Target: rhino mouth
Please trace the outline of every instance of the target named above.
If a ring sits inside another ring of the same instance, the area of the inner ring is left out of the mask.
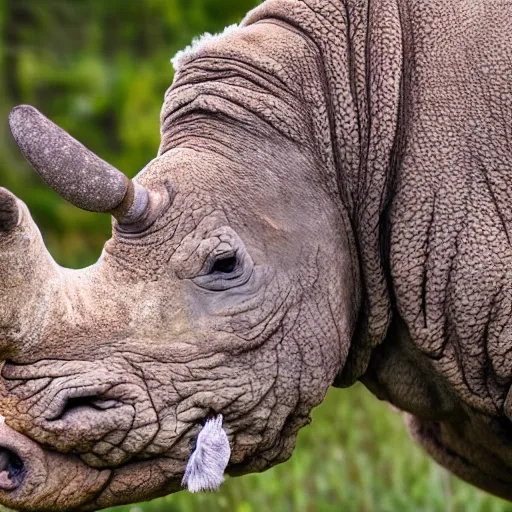
[[[121,407],[123,405],[121,401],[116,399],[109,399],[104,397],[99,394],[92,394],[87,391],[85,396],[79,395],[75,396],[71,393],[67,396],[60,397],[56,404],[52,404],[51,409],[48,413],[46,420],[48,421],[71,420],[74,415],[78,415],[82,411],[86,411],[90,414],[96,412],[102,412]]]

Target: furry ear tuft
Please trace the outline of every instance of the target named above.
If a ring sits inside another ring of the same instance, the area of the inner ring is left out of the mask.
[[[234,24],[225,28],[221,33],[217,34],[205,33],[202,35],[193,39],[192,43],[184,49],[179,51],[171,60],[171,62],[174,68],[175,72],[178,72],[182,65],[191,58],[209,42],[219,37],[230,34],[239,28],[240,25]]]
[[[189,459],[184,476],[182,480],[182,486],[187,488],[192,493],[203,491],[216,491],[224,481],[224,472],[228,464],[231,453],[228,437],[222,426],[223,418],[221,414],[215,418],[209,419],[199,433],[197,438],[196,447]]]

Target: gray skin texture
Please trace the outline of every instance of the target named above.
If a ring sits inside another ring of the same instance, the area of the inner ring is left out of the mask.
[[[92,510],[178,491],[193,440],[207,417],[221,412],[232,450],[228,473],[239,474],[266,469],[290,457],[298,429],[308,423],[310,410],[320,403],[330,385],[348,386],[361,379],[373,393],[404,411],[412,434],[438,462],[473,484],[512,500],[512,396],[509,392],[512,376],[512,207],[509,192],[512,188],[512,1],[337,0],[269,0],[248,15],[239,29],[199,45],[178,59],[176,79],[166,96],[162,112],[162,141],[159,154],[134,181],[147,189],[153,213],[134,230],[114,220],[113,234],[97,264],[81,271],[62,269],[52,261],[24,204],[0,188],[0,348],[1,352],[0,409],[7,421],[0,429],[0,445],[18,454],[25,463],[24,479],[16,489],[0,491],[0,502],[21,510]],[[235,255],[234,270],[217,262]],[[79,168],[72,153],[69,168]]]

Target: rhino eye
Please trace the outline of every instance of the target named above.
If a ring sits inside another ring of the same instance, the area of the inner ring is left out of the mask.
[[[221,291],[244,285],[252,275],[253,265],[251,258],[241,247],[217,254],[213,253],[206,263],[203,272],[199,275],[193,278],[193,282],[201,288],[213,291]]]
[[[211,270],[211,274],[216,272],[228,274],[233,272],[237,265],[237,257],[233,255],[216,260]]]

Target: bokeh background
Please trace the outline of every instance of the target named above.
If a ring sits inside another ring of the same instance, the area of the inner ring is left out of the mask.
[[[75,268],[88,265],[97,259],[110,232],[110,218],[83,212],[67,204],[42,183],[21,157],[10,137],[7,121],[9,109],[20,103],[31,103],[114,166],[133,176],[156,154],[159,142],[159,114],[164,92],[171,83],[173,74],[170,58],[200,33],[220,31],[224,26],[237,22],[258,2],[254,0],[0,0],[0,153],[0,185],[9,188],[28,204],[51,252],[60,264]],[[476,490],[453,477],[425,456],[409,439],[400,417],[385,404],[380,403],[360,385],[348,390],[331,390],[323,404],[313,412],[313,423],[300,433],[295,454],[289,462],[264,473],[228,480],[219,493],[194,495],[183,492],[149,503],[111,509],[111,512],[186,512],[209,511],[258,512],[262,511],[319,512],[337,511],[356,512],[444,511],[453,512],[512,512],[512,505]]]

